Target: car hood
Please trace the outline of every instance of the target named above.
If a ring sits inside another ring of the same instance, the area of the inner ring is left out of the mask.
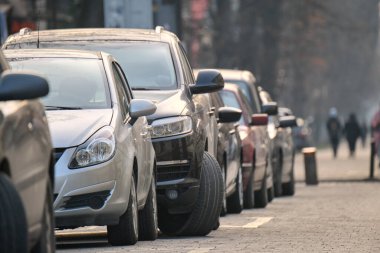
[[[185,93],[186,91],[183,89],[177,89],[179,90],[161,91],[133,91],[134,97],[142,99],[148,99],[152,101],[156,104],[157,108],[156,112],[154,114],[147,117],[150,122],[156,119],[168,117],[181,115],[184,110],[184,108],[188,105],[189,101]]]
[[[64,148],[77,146],[83,143],[100,128],[110,124],[112,118],[113,110],[111,109],[93,109],[89,110],[50,110],[46,111],[52,138],[54,148]]]

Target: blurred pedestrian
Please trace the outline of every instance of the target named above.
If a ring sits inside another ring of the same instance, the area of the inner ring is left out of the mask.
[[[333,155],[335,159],[337,157],[337,155],[342,127],[340,121],[338,117],[337,109],[335,107],[331,107],[329,111],[329,117],[327,121],[327,129],[329,136],[330,143],[332,147],[333,151]]]
[[[380,158],[380,146],[379,148],[380,142],[380,107],[378,110],[372,118],[371,123],[371,138],[374,142],[375,144],[375,148],[377,156]],[[379,163],[379,168],[380,166],[380,161]]]
[[[364,120],[361,125],[360,130],[360,136],[363,149],[364,148],[366,144],[367,135],[368,131],[368,128],[365,120]]]
[[[357,140],[360,136],[360,126],[354,113],[350,113],[349,117],[345,124],[344,128],[344,132],[349,146],[350,154],[351,157],[355,155],[356,145]]]

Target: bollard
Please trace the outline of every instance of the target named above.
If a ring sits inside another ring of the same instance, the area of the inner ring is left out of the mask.
[[[302,152],[304,156],[305,174],[305,181],[306,185],[317,185],[318,183],[317,169],[316,158],[316,154],[317,148],[313,147],[302,148]]]
[[[375,149],[375,143],[373,139],[371,142],[370,159],[370,173],[369,178],[372,179],[374,178],[374,162],[376,153],[375,151],[376,147]]]

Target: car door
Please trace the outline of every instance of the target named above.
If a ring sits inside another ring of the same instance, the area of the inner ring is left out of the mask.
[[[137,186],[137,193],[138,205],[143,204],[149,192],[152,173],[154,152],[151,141],[146,117],[139,117],[132,125],[133,141],[135,145],[137,163],[138,165]],[[125,77],[124,73],[118,63],[114,61],[113,66],[114,72],[118,77],[122,83],[122,91],[125,101],[125,103],[129,105],[133,97],[132,93],[130,89],[126,78]]]

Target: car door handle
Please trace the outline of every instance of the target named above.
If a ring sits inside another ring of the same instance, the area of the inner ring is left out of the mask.
[[[213,116],[215,114],[215,110],[216,108],[215,107],[211,107],[209,112],[208,113],[209,116]]]
[[[231,131],[230,129],[229,134],[232,135],[236,133],[236,130],[234,129],[232,130]]]

